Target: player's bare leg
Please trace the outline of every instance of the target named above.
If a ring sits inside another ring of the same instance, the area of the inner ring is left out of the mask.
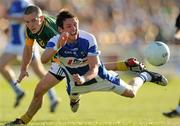
[[[10,62],[16,59],[16,55],[8,53],[3,53],[1,57],[0,58],[0,72],[4,78],[8,81],[10,85],[16,94],[16,100],[14,104],[14,107],[17,107],[19,104],[24,95],[24,90],[23,92],[19,85],[15,85],[16,81],[15,77],[15,73],[14,72],[9,65]]]
[[[129,83],[129,85],[124,84],[126,85],[126,89],[122,95],[122,96],[131,97],[131,98],[135,97],[136,94],[140,87],[146,82],[151,82],[162,86],[166,86],[168,82],[166,78],[162,75],[158,73],[152,72],[146,70],[142,71],[140,74],[139,72],[139,76],[132,79]],[[124,83],[122,82],[121,82],[122,84]]]
[[[43,65],[40,60],[40,58],[36,57],[36,58],[34,57],[32,61],[31,65],[33,69],[33,70],[35,73],[39,78],[40,79],[44,77],[47,72],[46,71]],[[48,90],[48,94],[50,101],[50,112],[55,112],[57,106],[59,102],[57,96],[56,97],[56,93],[54,89],[55,88],[52,88]]]
[[[43,97],[46,92],[52,87],[56,85],[56,84],[60,81],[56,79],[52,74],[48,72],[37,85],[35,90],[33,98],[29,107],[26,113],[22,116],[14,121],[11,122],[6,124],[6,126],[13,125],[27,124],[33,117],[41,107],[43,102]]]

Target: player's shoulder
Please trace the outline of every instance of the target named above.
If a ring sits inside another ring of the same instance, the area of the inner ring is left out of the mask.
[[[85,37],[91,38],[95,36],[91,33],[83,30],[79,30],[79,36],[83,38],[87,38]]]
[[[86,40],[91,41],[89,42],[95,41],[96,41],[96,40],[95,36],[91,33],[83,30],[79,30],[79,37]]]
[[[53,23],[51,22],[55,23],[56,22],[56,18],[53,16],[45,13],[43,14],[45,18],[45,20],[49,23]]]
[[[58,40],[60,35],[59,34],[54,36],[48,41],[51,42],[56,43]]]

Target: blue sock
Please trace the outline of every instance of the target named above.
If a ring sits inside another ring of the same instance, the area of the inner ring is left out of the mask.
[[[22,94],[23,92],[24,91],[20,88],[19,84],[16,84],[15,86],[15,81],[11,81],[10,84],[12,88],[16,94],[18,96]]]
[[[57,101],[56,93],[54,89],[52,88],[48,90],[48,94],[51,104],[52,104]]]

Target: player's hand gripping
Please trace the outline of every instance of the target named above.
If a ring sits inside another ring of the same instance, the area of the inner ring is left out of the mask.
[[[139,62],[136,58],[130,58],[126,60],[125,63],[129,70],[135,72],[140,72],[146,69],[146,67],[143,63]]]
[[[69,35],[69,33],[67,32],[62,32],[60,36],[57,44],[57,48],[59,49],[63,47],[66,43],[68,39]]]
[[[81,84],[85,83],[86,80],[85,80],[84,76],[80,76],[79,74],[73,74],[73,78],[74,82],[78,85],[83,85]]]
[[[21,82],[23,78],[27,76],[28,78],[29,75],[27,71],[23,70],[21,70],[21,72],[18,78],[17,82],[20,83]]]

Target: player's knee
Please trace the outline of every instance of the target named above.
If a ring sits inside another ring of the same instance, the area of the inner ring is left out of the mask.
[[[128,89],[127,91],[126,89],[122,95],[123,96],[131,98],[133,98],[137,95],[136,94],[132,89]]]

